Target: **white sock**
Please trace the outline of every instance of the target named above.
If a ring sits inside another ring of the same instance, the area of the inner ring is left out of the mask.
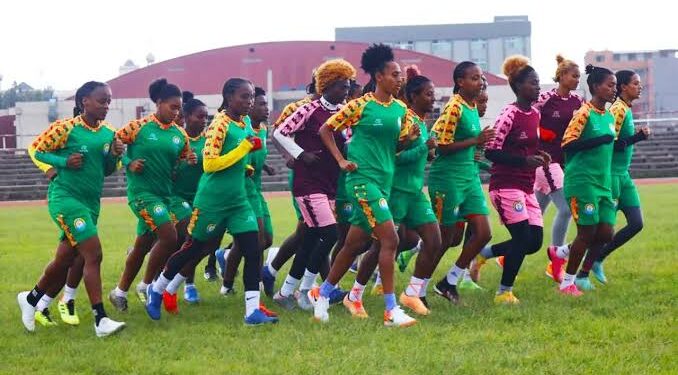
[[[362,299],[363,294],[365,287],[366,286],[361,284],[357,281],[355,281],[353,286],[350,292],[349,293],[349,300],[354,302],[363,300]]]
[[[145,293],[149,285],[142,281],[138,283],[136,288],[139,289],[143,289]]]
[[[158,278],[152,285],[152,290],[156,293],[162,294],[166,289],[171,280],[167,279],[164,275],[165,274],[161,274]]]
[[[280,270],[276,270],[270,263],[265,267],[267,267],[269,271],[272,276],[276,277],[279,271]]]
[[[42,311],[50,305],[53,299],[45,294],[44,294],[38,302],[36,306],[36,311]]]
[[[425,280],[412,276],[408,285],[405,290],[405,294],[408,296],[414,296],[418,297],[420,295],[420,291],[423,286],[424,286]]]
[[[382,283],[380,274],[381,273],[377,271],[377,275],[375,281],[375,286],[383,284]]]
[[[74,300],[76,295],[77,290],[77,286],[76,288],[72,288],[67,285],[65,285],[63,294],[61,300],[63,302],[67,302],[70,300]]]
[[[421,248],[422,248],[423,242],[420,238],[416,246],[412,249],[410,250],[414,253],[416,253],[420,252]]]
[[[230,248],[228,249],[224,249],[223,257],[224,261],[224,264],[227,264],[229,254],[230,254],[231,249]]]
[[[124,291],[120,289],[117,285],[114,291],[114,292],[117,297],[126,298],[128,293],[127,291]]]
[[[177,290],[179,289],[181,285],[186,279],[187,278],[183,276],[179,273],[177,273],[170,283],[167,285],[166,289],[168,293],[172,294],[176,294]]]
[[[556,256],[561,259],[565,259],[569,257],[570,249],[569,243],[564,245],[560,246],[557,247],[556,252]]]
[[[464,271],[465,270],[459,267],[456,264],[451,268],[446,277],[447,281],[450,285],[457,285],[457,284],[459,277],[463,275]]]
[[[280,290],[280,294],[285,297],[292,295],[298,285],[300,280],[296,279],[290,275],[288,275],[285,280],[283,285]]]
[[[421,288],[419,292],[419,297],[426,297],[427,286],[430,281],[429,277],[425,279],[423,279],[423,283]]]
[[[470,274],[469,268],[466,268],[464,271],[464,275],[463,280],[466,281],[472,281]]]
[[[312,273],[307,269],[306,269],[301,282],[299,289],[302,291],[306,291],[310,290],[313,286],[315,282],[317,275],[317,273]]]
[[[560,289],[563,290],[569,286],[574,284],[577,275],[565,273],[562,280],[560,285]]]
[[[193,283],[185,283],[184,286],[184,290],[185,290],[191,287],[195,287],[195,284]]]
[[[246,310],[245,312],[245,316],[250,316],[255,310],[259,308],[260,296],[260,291],[245,291],[245,306]]]
[[[273,260],[277,254],[279,250],[279,248],[277,247],[272,247],[268,249],[267,258],[266,257],[265,265],[270,265]],[[270,266],[269,269],[270,271]]]

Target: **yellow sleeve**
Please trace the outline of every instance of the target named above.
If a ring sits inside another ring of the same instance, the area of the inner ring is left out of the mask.
[[[575,141],[579,139],[588,121],[590,114],[590,107],[587,105],[583,105],[575,114],[566,128],[561,146],[563,147],[571,142]]]
[[[246,156],[253,147],[252,143],[245,139],[236,147],[224,155],[220,155],[222,150],[225,137],[227,136],[229,123],[225,119],[216,117],[208,128],[206,134],[206,140],[203,152],[203,168],[205,173],[214,173],[225,169],[233,165]]]
[[[345,128],[351,127],[358,123],[367,102],[367,97],[362,97],[353,100],[348,103],[326,121],[326,124],[331,127],[335,131],[339,131]]]
[[[410,131],[412,127],[415,123],[413,116],[409,111],[406,111],[406,112],[402,119],[400,135],[399,136],[399,141],[402,141],[407,140]]]
[[[618,136],[624,121],[627,111],[624,105],[617,101],[610,107],[610,111],[614,118],[615,128],[615,140]]]
[[[442,113],[435,123],[431,130],[431,136],[436,139],[437,143],[440,145],[448,145],[454,142],[454,138],[457,125],[461,116],[462,107],[460,103],[452,99],[445,107]]]
[[[41,152],[51,152],[63,148],[67,141],[70,132],[74,125],[72,121],[58,121],[50,125],[50,127],[41,133],[32,145],[34,149],[33,155],[36,151]]]
[[[299,102],[294,102],[287,105],[279,116],[277,120],[273,123],[273,127],[276,127],[283,123],[288,117],[294,113],[299,106],[299,105],[296,104]]]
[[[133,120],[123,127],[116,132],[116,137],[120,139],[124,144],[130,144],[134,142],[137,135],[143,126],[143,122],[139,120]]]
[[[40,161],[35,158],[35,151],[36,142],[30,145],[28,149],[28,153],[31,159],[36,166],[44,173],[53,168],[51,165],[44,163]]]
[[[183,128],[175,125],[177,128],[182,134],[184,141],[184,146],[179,156],[179,159],[187,159],[189,155],[192,151],[190,147],[190,140],[187,133],[186,132]]]

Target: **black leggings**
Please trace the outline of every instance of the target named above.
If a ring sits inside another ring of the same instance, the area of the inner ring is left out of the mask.
[[[541,248],[543,240],[543,227],[532,225],[526,220],[518,223],[506,225],[508,230],[511,235],[511,239],[507,241],[491,246],[492,252],[495,256],[505,256],[501,285],[508,287],[512,287],[526,255],[535,253]]]
[[[252,231],[233,235],[235,241],[242,252],[245,259],[244,265],[243,280],[245,291],[259,291],[260,274],[259,269],[262,254],[259,250],[258,239],[258,232]],[[181,269],[189,262],[193,260],[198,259],[202,256],[202,250],[206,243],[189,237],[179,251],[175,252],[168,261],[163,274],[167,279],[172,280]]]
[[[302,245],[298,248],[292,265],[290,270],[289,275],[298,280],[302,278],[305,269],[309,269],[309,272],[317,274],[321,266],[326,263],[330,252],[336,242],[338,237],[336,223],[328,226],[317,228],[306,228]]]
[[[627,225],[616,233],[613,238],[612,241],[605,245],[600,256],[599,256],[598,261],[602,261],[615,250],[623,245],[643,229],[643,222],[642,213],[640,207],[623,207],[621,209],[627,221]]]

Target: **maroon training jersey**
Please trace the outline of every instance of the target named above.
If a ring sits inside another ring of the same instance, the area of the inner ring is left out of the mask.
[[[486,150],[499,150],[511,155],[525,157],[536,154],[538,149],[538,129],[540,121],[540,113],[534,106],[527,112],[520,109],[514,102],[504,108],[495,123],[495,139],[486,145]],[[533,192],[535,176],[535,169],[526,166],[511,166],[503,164],[493,163],[490,172],[489,190],[506,189],[519,189],[529,194]]]
[[[541,113],[540,136],[540,149],[550,154],[553,162],[564,165],[564,156],[561,145],[564,133],[575,112],[579,109],[584,101],[582,97],[575,93],[572,93],[566,97],[560,96],[555,88],[541,94],[534,106]]]

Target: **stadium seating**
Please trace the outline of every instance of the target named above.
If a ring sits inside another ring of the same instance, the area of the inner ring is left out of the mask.
[[[45,199],[48,183],[44,175],[35,167],[24,149],[8,149],[0,151],[0,201]],[[678,130],[673,126],[665,126],[660,128],[653,128],[654,132],[652,138],[637,145],[631,169],[632,177],[639,178],[678,177]],[[264,173],[262,178],[264,191],[279,191],[288,190],[287,179],[287,170],[283,158],[269,140],[269,155],[266,163],[272,166],[279,172],[275,176],[269,176]],[[126,195],[126,186],[124,172],[120,171],[105,179],[103,195],[107,197]],[[487,181],[487,174],[483,174],[483,179]]]

